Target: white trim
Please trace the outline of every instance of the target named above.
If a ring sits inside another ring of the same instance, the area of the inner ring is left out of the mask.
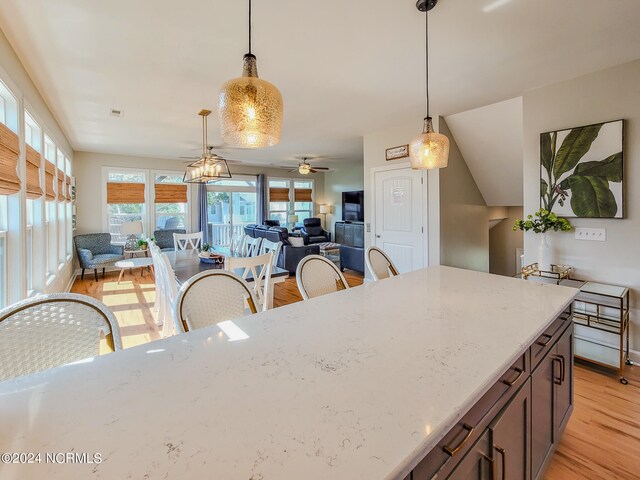
[[[101,166],[101,184],[102,194],[101,198],[102,208],[102,224],[105,232],[110,232],[108,222],[107,186],[108,178],[110,172],[123,173],[138,173],[143,175],[145,188],[144,193],[145,200],[143,217],[144,217],[143,226],[144,231],[148,237],[152,235],[153,230],[150,229],[150,215],[149,211],[150,193],[150,184],[149,186],[151,169],[105,166]],[[140,182],[129,182],[132,183],[142,183]]]
[[[375,241],[370,235],[375,235],[376,227],[376,192],[375,177],[376,173],[412,168],[409,161],[374,167],[370,168],[371,176],[371,198],[368,204],[370,208],[369,225],[365,224],[365,236],[368,232],[370,241],[368,246],[375,245]],[[429,217],[429,188],[428,175],[422,170],[422,192],[423,214],[422,224],[423,232],[423,267],[431,265],[432,260],[429,249],[429,236],[430,230]]]

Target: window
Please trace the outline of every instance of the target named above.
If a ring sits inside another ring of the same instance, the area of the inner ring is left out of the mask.
[[[155,172],[155,196],[154,200],[155,210],[155,221],[154,230],[171,229],[181,228],[186,229],[188,214],[188,185],[182,182],[183,176],[181,173],[173,172]]]
[[[241,236],[244,232],[244,225],[257,222],[257,181],[255,176],[243,176],[239,175],[231,179],[218,181],[207,185],[208,221],[208,237],[211,244],[216,245],[229,245],[232,238]]]
[[[11,92],[7,86],[0,80],[0,123],[4,124],[14,132],[18,133],[18,100]]]
[[[56,199],[54,185],[56,182],[56,175],[55,171],[57,148],[54,142],[49,136],[45,134],[44,139],[45,170],[46,174],[45,189],[46,200],[45,215],[45,229],[46,273],[48,279],[57,274],[58,262],[58,248],[57,243],[58,239],[57,228],[58,222],[57,222]],[[49,162],[48,166],[45,162]]]
[[[105,177],[106,199],[106,218],[108,230],[111,234],[113,243],[125,244],[127,236],[120,233],[120,228],[123,223],[134,221],[142,221],[145,229],[147,225],[146,206],[145,194],[146,190],[147,171],[139,171],[124,169],[108,169]]]
[[[314,184],[313,180],[273,179],[269,179],[269,218],[275,220],[279,220],[282,225],[289,225],[288,218],[289,214],[294,214],[298,216],[298,224],[301,224],[303,220],[313,216],[313,190]]]
[[[29,293],[34,290],[34,271],[33,256],[35,252],[33,248],[34,234],[34,200],[27,199],[26,204],[26,218],[27,222],[26,231],[26,250],[27,272],[27,289]]]
[[[0,308],[6,307],[7,291],[7,261],[6,250],[7,240],[6,236],[7,224],[7,197],[3,195],[0,198]]]

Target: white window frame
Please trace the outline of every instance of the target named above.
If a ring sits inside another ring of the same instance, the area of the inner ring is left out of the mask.
[[[184,177],[184,171],[164,170],[152,170],[149,177],[152,181],[150,198],[147,199],[151,206],[153,213],[153,220],[148,236],[151,237],[157,226],[158,222],[158,214],[155,201],[155,193],[156,177],[160,175]],[[165,183],[168,184],[183,184],[187,185],[187,198],[185,214],[185,228],[190,232],[191,204],[191,184],[182,182],[178,183]]]
[[[150,208],[153,203],[151,196],[150,179],[150,169],[120,167],[102,166],[102,223],[105,232],[110,232],[108,207],[107,200],[107,185],[110,173],[123,173],[142,174],[144,179],[145,191],[144,189],[145,201],[143,204],[143,224],[144,236],[150,237],[152,233],[150,229]],[[124,245],[125,242],[118,242],[114,241],[113,244]],[[133,183],[140,183],[138,182],[130,182]]]
[[[288,210],[286,213],[287,221],[287,225],[289,224],[288,220],[288,216],[295,213],[295,182],[311,182],[312,196],[310,216],[315,216],[315,180],[311,178],[307,179],[305,178],[267,177],[267,195],[269,195],[270,183],[272,181],[283,181],[288,182],[289,188],[289,202]],[[273,212],[280,213],[284,211],[280,210],[271,210],[271,199],[268,197],[268,215],[271,219],[271,213]]]

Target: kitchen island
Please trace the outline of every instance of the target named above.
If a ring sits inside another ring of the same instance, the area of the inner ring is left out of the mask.
[[[559,352],[560,338],[572,330],[564,313],[578,290],[445,267],[432,267],[236,320],[235,324],[249,337],[233,342],[216,326],[196,331],[0,384],[0,452],[42,453],[41,464],[0,464],[0,479],[55,479],[88,478],[265,480],[274,479],[403,479],[413,471],[414,480],[431,477],[435,467],[442,477],[465,478],[462,468],[490,470],[506,464],[504,450],[512,445],[493,445],[489,432],[498,432],[508,406],[520,401],[532,413],[531,403],[559,394],[553,385],[571,385],[571,358]],[[526,467],[531,473],[534,461],[547,463],[553,444],[539,461],[543,430],[532,440],[528,430]],[[44,462],[45,452],[84,452],[92,462],[57,464]],[[557,442],[557,407],[548,424]],[[535,371],[549,367],[535,384]],[[479,460],[471,465],[464,460],[477,453]]]

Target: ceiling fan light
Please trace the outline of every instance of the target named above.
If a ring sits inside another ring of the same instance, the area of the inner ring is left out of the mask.
[[[219,115],[222,138],[225,143],[238,147],[251,148],[258,148],[271,146],[279,144],[283,113],[283,105],[282,96],[278,89],[268,81],[258,78],[255,55],[247,54],[244,58],[243,76],[229,81],[223,85],[219,94]]]
[[[304,163],[299,165],[298,172],[303,175],[306,175],[310,173],[311,167],[309,164],[306,164]]]
[[[449,154],[450,143],[448,138],[444,135],[434,131],[431,117],[427,117],[424,121],[423,132],[411,141],[409,150],[411,166],[412,169],[434,169],[447,167]]]

